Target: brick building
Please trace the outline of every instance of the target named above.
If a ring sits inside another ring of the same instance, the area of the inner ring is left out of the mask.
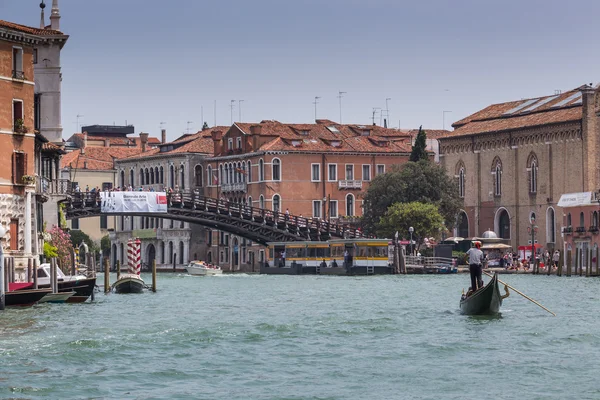
[[[518,246],[531,244],[531,236],[529,232],[531,216],[535,216],[538,233],[534,240],[544,247],[562,249],[563,241],[558,223],[563,220],[563,210],[556,205],[562,193],[597,191],[600,186],[599,128],[598,113],[600,112],[598,90],[586,85],[569,91],[549,96],[491,105],[453,124],[455,129],[451,135],[440,138],[440,160],[449,173],[456,177],[460,195],[464,198],[464,209],[460,214],[460,224],[455,234],[463,237],[478,236],[486,230],[494,230],[500,237],[509,239],[514,249]]]
[[[288,210],[291,214],[324,219],[351,219],[362,216],[360,193],[367,188],[373,177],[386,171],[393,165],[407,162],[411,153],[410,137],[405,132],[378,126],[340,124],[327,120],[317,120],[315,124],[286,124],[275,121],[263,121],[257,124],[237,123],[225,130],[210,129],[214,147],[214,156],[206,159],[195,171],[197,185],[206,196],[224,198],[228,200],[280,212]],[[253,270],[264,258],[264,249],[241,238],[223,233],[209,231],[207,238],[207,252],[204,259],[234,270]]]

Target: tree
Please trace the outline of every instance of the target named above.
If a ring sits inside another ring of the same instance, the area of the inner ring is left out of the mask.
[[[79,248],[79,247],[83,241],[87,244],[89,252],[94,252],[98,250],[97,244],[84,232],[80,230],[74,230],[70,232],[72,245],[75,247]]]
[[[55,226],[47,233],[50,235],[48,243],[50,247],[44,246],[44,250],[48,249],[50,251],[46,254],[52,255],[51,250],[55,250],[57,259],[60,267],[65,273],[69,273],[71,262],[71,255],[73,251],[73,247],[70,234],[59,227]]]
[[[415,238],[419,247],[425,238],[434,237],[438,237],[444,226],[444,219],[435,204],[416,202],[408,203],[396,203],[391,206],[380,220],[377,232],[381,237],[393,237],[398,230],[400,237],[407,237],[411,226],[414,228],[413,239]]]
[[[444,168],[427,160],[422,160],[418,162],[411,162],[398,166],[393,166],[389,172],[376,176],[370,184],[368,189],[363,194],[363,215],[362,222],[364,231],[371,234],[376,233],[381,218],[387,211],[388,207],[396,203],[422,202],[436,205],[445,222],[447,229],[455,225],[457,215],[463,203],[458,194],[458,188],[452,177],[448,176]]]
[[[428,154],[426,148],[427,145],[426,140],[426,134],[424,130],[422,130],[422,125],[419,129],[415,142],[414,146],[412,147],[412,151],[409,160],[413,162],[417,162],[421,160],[429,160]]]
[[[101,238],[101,243],[100,247],[103,255],[105,256],[109,256],[111,251],[111,244],[110,240],[109,235],[106,235]]]

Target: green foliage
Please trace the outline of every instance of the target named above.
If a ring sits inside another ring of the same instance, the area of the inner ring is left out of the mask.
[[[433,248],[431,247],[429,248],[423,248],[419,250],[420,253],[422,257],[433,257]]]
[[[409,161],[413,162],[417,162],[421,160],[429,160],[428,155],[426,149],[426,134],[424,130],[423,131],[421,126],[417,135],[414,146],[413,145],[412,150]]]
[[[419,244],[423,243],[424,238],[434,237],[438,237],[443,226],[444,219],[440,214],[436,205],[431,203],[412,202],[408,203],[396,203],[389,207],[387,211],[380,221],[377,232],[380,237],[394,237],[396,231],[399,231],[401,237],[407,237],[410,227],[414,227],[413,239]]]
[[[436,205],[439,212],[442,216],[448,229],[453,228],[458,213],[463,203],[458,194],[457,186],[454,180],[448,176],[444,168],[425,159],[418,162],[409,162],[400,166],[393,166],[389,172],[376,176],[370,184],[368,189],[363,194],[363,212],[362,225],[365,232],[371,234],[375,233],[381,218],[392,204],[398,203],[421,202]]]
[[[44,242],[43,253],[45,258],[48,259],[55,257],[58,257],[58,248],[54,246],[47,242]]]
[[[100,247],[103,255],[108,256],[106,255],[110,255],[111,249],[111,244],[110,240],[109,235],[106,235],[101,238],[101,242]]]
[[[452,257],[457,259],[458,263],[458,265],[463,265],[467,264],[466,255],[466,253],[461,251],[453,251],[452,253]]]
[[[94,241],[84,232],[80,230],[75,230],[70,232],[71,236],[71,242],[74,247],[78,248],[83,241],[87,244],[89,252],[94,252],[98,251],[98,247]]]

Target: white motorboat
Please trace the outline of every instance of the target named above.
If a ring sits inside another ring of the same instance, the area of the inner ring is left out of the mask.
[[[202,261],[191,261],[186,268],[187,272],[191,275],[202,276],[208,276],[221,275],[223,271],[220,267],[211,265],[206,263]]]
[[[92,295],[96,282],[96,277],[88,277],[84,275],[65,275],[59,267],[57,270],[58,292],[70,292],[75,291],[75,294],[71,294],[66,300],[67,303],[77,303],[84,302]],[[50,288],[50,278],[51,272],[49,263],[42,263],[37,270],[37,278],[38,288]]]

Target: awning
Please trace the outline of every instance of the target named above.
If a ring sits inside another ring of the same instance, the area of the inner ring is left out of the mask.
[[[561,195],[561,197],[557,205],[560,207],[572,207],[590,205],[592,204],[592,192],[581,192],[577,193],[570,193]]]
[[[483,244],[481,247],[482,250],[492,250],[492,249],[496,250],[505,249],[509,249],[513,247],[511,246],[506,244],[500,243],[489,243],[487,244]]]

